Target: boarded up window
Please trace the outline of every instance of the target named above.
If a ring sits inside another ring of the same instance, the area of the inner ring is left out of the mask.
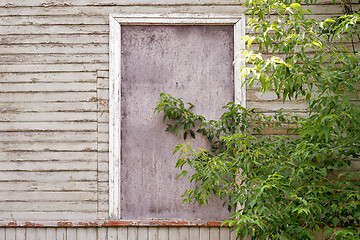
[[[215,119],[221,115],[221,107],[234,99],[234,69],[232,64],[234,55],[233,44],[234,26],[188,26],[121,26],[121,72],[122,78],[121,99],[121,210],[123,219],[170,218],[202,219],[209,220],[223,219],[229,216],[228,211],[221,207],[222,202],[218,200],[213,201],[208,205],[200,207],[196,205],[182,204],[182,195],[186,189],[191,188],[191,184],[186,179],[175,179],[181,170],[175,168],[176,156],[172,156],[172,149],[178,142],[184,142],[181,137],[164,131],[166,126],[162,121],[162,116],[154,114],[154,109],[158,100],[160,92],[169,93],[176,97],[182,97],[184,101],[195,104],[195,111],[204,115],[208,118]],[[199,146],[203,144],[201,140],[197,139],[195,144]]]

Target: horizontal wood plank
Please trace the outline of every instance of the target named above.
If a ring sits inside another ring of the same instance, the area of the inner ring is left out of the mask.
[[[33,161],[25,161],[21,162],[17,161],[0,161],[0,171],[97,171],[97,163],[93,161],[88,161],[84,160],[82,161],[41,161],[37,162]]]
[[[55,83],[56,82],[96,82],[96,72],[67,72],[45,73],[36,72],[28,73],[18,73],[8,72],[6,73],[0,73],[0,82],[4,83],[15,82],[19,83],[28,82],[51,82]]]
[[[246,9],[239,4],[235,2],[235,4],[223,4],[221,0],[217,5],[213,4],[185,4],[173,5],[169,4],[159,5],[151,5],[147,4],[141,5],[134,5],[114,6],[75,6],[67,7],[55,6],[46,8],[38,6],[27,7],[25,6],[19,6],[15,8],[6,7],[4,8],[0,8],[0,16],[18,16],[41,15],[41,16],[48,15],[81,15],[94,16],[103,15],[105,11],[108,14],[131,13],[160,13],[164,14],[169,13],[213,13],[228,13],[237,14],[242,12]],[[309,6],[315,15],[328,14],[330,15],[335,14],[341,14],[342,12],[341,4],[329,4],[322,4]],[[354,10],[356,10],[358,6],[353,6]]]
[[[171,13],[212,13],[212,14],[216,13],[220,14],[225,13],[230,13],[237,14],[245,9],[238,4],[234,5],[194,5],[180,5],[175,6],[171,5],[165,5],[153,6],[145,5],[141,6],[137,5],[128,6],[83,6],[61,7],[58,6],[49,8],[39,7],[21,7],[11,8],[7,7],[1,8],[0,6],[0,16],[24,16],[37,15],[46,16],[50,15],[54,16],[63,15],[78,15],[95,16],[107,14],[132,13],[164,13],[162,14]]]
[[[71,192],[59,192],[61,191],[55,192],[23,192],[9,191],[5,191],[7,192],[2,192],[0,200],[5,201],[23,201],[27,202],[32,201],[40,201],[38,202],[44,201],[48,202],[49,201],[53,201],[57,202],[66,201],[74,202],[79,201],[95,201],[96,199],[96,193],[94,192],[87,192],[83,191],[79,192],[75,191]]]
[[[71,121],[78,122],[96,122],[98,117],[96,112],[33,112],[3,112],[0,116],[0,122],[44,122],[42,121],[51,122],[67,122]]]
[[[93,112],[97,112],[97,102],[29,102],[0,102],[0,113],[9,113],[40,112]],[[43,99],[46,100],[48,99]]]
[[[4,64],[8,64],[10,63],[15,65],[32,64],[78,64],[82,63],[86,64],[93,63],[108,63],[108,57],[106,53],[98,54],[87,53],[77,54],[49,53],[45,54],[29,53],[27,54],[19,53],[17,54],[6,54],[0,55],[0,61]]]
[[[34,25],[8,26],[0,26],[0,33],[4,35],[7,34],[15,35],[32,34],[108,34],[108,25],[105,24],[101,25],[64,25],[58,24],[60,25]]]
[[[95,181],[97,177],[97,171],[35,171],[27,171],[29,172],[23,171],[0,171],[0,181],[25,181],[23,182],[30,181],[35,181],[46,182],[44,181],[53,182],[58,182],[65,181],[63,182],[72,181]],[[14,189],[13,195],[19,194],[20,197],[21,192],[16,192],[16,189]],[[0,199],[7,200],[13,200],[11,199],[5,199],[0,196]],[[3,193],[6,195],[8,193]],[[61,189],[61,186],[58,187]]]
[[[88,82],[84,82],[80,83],[80,82],[75,83],[61,82],[58,83],[50,82],[45,83],[41,82],[35,82],[31,83],[1,83],[0,86],[0,92],[37,92],[41,91],[42,92],[46,91],[55,92],[83,92],[96,91],[96,87],[97,87],[95,83]]]
[[[108,17],[105,15],[101,15],[94,17],[89,18],[89,17],[82,15],[66,15],[57,17],[56,21],[54,21],[53,17],[49,16],[0,16],[0,25],[5,26],[28,25],[71,25],[100,25],[108,24]]]
[[[82,181],[84,182],[79,181],[59,182],[55,182],[50,184],[47,182],[38,181],[36,182],[32,181],[28,182],[14,181],[5,181],[1,182],[0,187],[0,191],[14,191],[14,189],[21,191],[36,191],[55,192],[60,190],[63,191],[97,191],[97,183],[94,179],[94,181]],[[1,202],[0,206],[6,206],[5,202]],[[71,203],[70,201],[69,205],[78,204],[76,203]],[[7,202],[8,205],[12,202]],[[24,207],[25,209],[26,204],[24,203]],[[21,205],[18,203],[15,204]]]
[[[217,0],[204,0],[200,1],[194,0],[155,0],[151,1],[137,0],[132,0],[134,1],[128,0],[124,1],[104,0],[99,1],[93,0],[79,0],[75,1],[67,0],[68,1],[61,0],[49,1],[37,0],[33,0],[30,2],[23,2],[20,0],[13,0],[15,1],[5,0],[4,5],[9,7],[22,6],[40,6],[44,7],[61,6],[87,6],[91,5],[98,6],[111,5],[109,6],[116,5],[124,6],[133,5],[148,5],[173,4],[177,5],[202,4],[237,4],[238,2],[234,0],[222,0],[221,2]]]
[[[88,143],[90,144],[97,141],[98,134],[95,132],[0,132],[0,145],[2,142],[13,143],[23,143],[30,142],[34,143],[39,142],[39,143],[43,142],[54,143],[75,143],[77,142]],[[104,138],[105,136],[101,137]]]
[[[16,122],[2,122],[0,125],[0,132],[3,131],[9,132],[18,131],[82,131],[93,131],[97,131],[97,123],[95,122],[20,122],[22,123]]]
[[[45,151],[41,152],[37,151],[33,152],[25,151],[17,151],[15,152],[0,152],[0,159],[10,161],[43,161],[58,160],[77,161],[85,159],[89,161],[96,161],[99,155],[102,159],[102,161],[106,161],[108,153],[99,154],[96,152],[55,152]]]
[[[90,72],[95,71],[98,69],[104,69],[108,67],[108,64],[104,63],[70,63],[68,64],[26,64],[22,65],[4,64],[0,65],[0,72]]]
[[[0,212],[6,212],[10,209],[15,209],[19,212],[87,212],[96,211],[97,205],[96,201],[90,202],[92,201],[86,201],[82,202],[60,202],[62,203],[56,202],[2,202],[0,206]]]
[[[87,220],[96,219],[96,213],[76,212],[55,212],[52,214],[47,213],[49,212],[0,212],[0,218],[3,219],[12,219],[35,220],[33,219],[40,220],[60,220],[58,221],[73,219],[78,219],[78,220],[82,219]],[[38,238],[41,239],[45,239],[43,238]],[[58,203],[61,204],[61,202]]]
[[[34,93],[30,92],[23,92],[19,93],[0,93],[0,102],[7,102],[11,103],[18,102],[24,102],[24,98],[29,102],[77,102],[82,101],[89,102],[93,102],[97,101],[96,92],[36,92]]]
[[[30,34],[16,35],[10,35],[12,34],[2,35],[0,33],[0,45],[26,44],[83,44],[108,44],[108,34],[101,34],[97,33],[89,34],[55,34],[35,35],[28,33]],[[53,15],[48,17],[53,21]]]

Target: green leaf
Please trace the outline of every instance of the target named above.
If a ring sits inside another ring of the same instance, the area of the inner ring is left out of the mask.
[[[294,8],[300,11],[301,11],[301,5],[298,3],[294,3],[290,4],[290,7]]]

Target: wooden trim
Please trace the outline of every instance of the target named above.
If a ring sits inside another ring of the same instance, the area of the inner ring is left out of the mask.
[[[113,220],[107,221],[0,221],[0,228],[3,227],[222,227],[222,221],[204,221],[200,220],[174,219],[167,220],[155,219],[150,219],[148,220],[129,220],[117,221]]]
[[[189,14],[111,14],[109,18],[110,28],[109,51],[109,215],[111,219],[117,220],[121,219],[121,152],[121,64],[121,25],[234,25],[234,57],[236,57],[236,53],[242,48],[241,37],[245,32],[245,21],[242,15]],[[239,78],[238,70],[241,62],[235,61],[234,68],[234,81],[235,97],[234,102],[242,104],[245,108],[246,104],[245,88]]]
[[[238,59],[239,53],[242,49],[245,49],[245,44],[242,40],[241,42],[241,37],[245,35],[245,17],[242,17],[234,26],[234,92],[235,90],[234,97],[234,101],[236,104],[240,104],[242,107],[246,108],[246,86],[243,81],[239,76],[239,71],[241,65],[242,67],[245,63],[241,60]]]
[[[109,215],[110,219],[120,219],[121,213],[121,200],[120,196],[121,190],[121,121],[121,78],[121,25],[115,19],[110,17],[109,22],[110,27],[109,46]]]

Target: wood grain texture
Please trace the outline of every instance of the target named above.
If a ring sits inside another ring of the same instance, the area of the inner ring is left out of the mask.
[[[79,220],[109,219],[109,118],[109,14],[155,13],[159,14],[174,13],[239,14],[244,10],[236,0],[128,0],[121,1],[107,0],[4,0],[0,4],[0,218],[12,220]],[[190,227],[178,228],[160,227],[138,228],[134,227],[112,228],[60,228],[0,228],[0,239],[56,239],[60,240],[79,239],[156,239],[160,240],[181,239],[197,240],[202,239],[235,239],[228,229]],[[299,114],[306,114],[306,106],[301,101],[281,103],[274,94],[261,95],[259,89],[248,90],[247,105],[268,114],[280,108]],[[333,3],[329,0],[319,0],[320,4],[311,7],[317,18],[340,14],[342,10],[341,5]],[[360,163],[354,162],[354,168],[359,169]]]

